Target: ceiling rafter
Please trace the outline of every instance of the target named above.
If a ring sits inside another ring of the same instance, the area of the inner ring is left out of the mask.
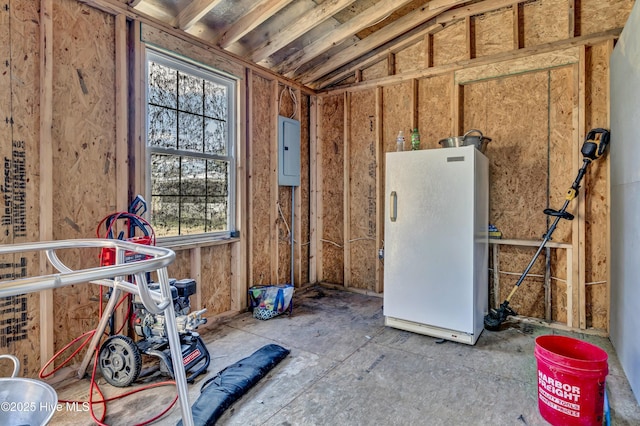
[[[173,24],[175,26],[182,30],[187,31],[199,21],[210,11],[223,0],[193,0],[190,4],[180,11]]]
[[[153,5],[149,3],[145,0],[136,1],[138,1],[130,7],[135,7],[136,10],[145,14],[149,16],[152,16],[164,22],[171,22],[174,18],[174,14],[170,11],[160,6],[153,4]]]
[[[97,2],[122,6],[133,9],[230,53],[312,88],[316,89],[329,87],[370,66],[374,60],[397,52],[416,39],[414,35],[427,31],[436,32],[450,22],[510,6],[523,0],[261,0],[90,0]]]
[[[337,83],[353,74],[358,70],[362,70],[379,62],[388,58],[389,54],[393,54],[416,43],[424,38],[426,34],[435,34],[443,29],[448,25],[440,23],[433,24],[432,21],[421,25],[418,32],[403,38],[389,47],[384,47],[376,52],[373,56],[369,56],[365,59],[349,66],[337,73],[332,74],[315,81],[313,85],[315,89],[322,89]]]
[[[330,18],[335,14],[353,3],[356,0],[328,0],[320,5],[316,6],[303,16],[302,16],[295,22],[282,29],[275,34],[271,35],[269,41],[256,49],[251,54],[251,58],[253,62],[258,63],[292,42],[308,31]]]
[[[435,25],[425,30],[421,31],[421,34],[433,34],[450,24],[470,16],[478,15],[503,8],[512,6],[518,3],[518,0],[486,0],[484,1],[461,7],[447,10],[438,14],[435,18]],[[359,69],[363,69],[381,60],[390,53],[396,53],[419,39],[416,37],[399,42],[378,52],[374,55],[356,63],[344,70],[334,75],[325,77],[317,80],[310,86],[316,89],[327,87],[345,78]],[[448,5],[452,4],[452,0],[446,0]],[[439,2],[444,4],[444,0]]]
[[[436,22],[441,23],[448,23],[454,20],[465,18],[471,16],[478,15],[511,6],[518,3],[523,0],[485,0],[479,2],[449,10],[436,17]]]
[[[344,49],[332,57],[330,62],[325,62],[318,66],[296,77],[304,82],[304,84],[310,84],[340,67],[361,57],[367,53],[381,46],[440,14],[449,7],[445,7],[434,10],[429,10],[428,4],[402,17],[351,46]]]
[[[251,10],[235,22],[216,42],[221,48],[226,48],[237,41],[292,2],[292,0],[262,0],[257,2]]]
[[[360,31],[373,25],[385,19],[395,11],[413,0],[383,0],[374,5],[338,27],[299,51],[277,66],[278,72],[285,74],[290,73],[302,65],[356,34]]]

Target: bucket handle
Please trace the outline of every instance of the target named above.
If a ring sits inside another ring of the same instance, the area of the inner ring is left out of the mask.
[[[14,365],[14,370],[11,376],[9,377],[13,378],[17,377],[18,374],[20,369],[20,363],[17,357],[7,354],[0,354],[0,359],[5,358],[11,359],[13,361]]]
[[[482,140],[484,137],[481,131],[476,129],[472,129],[468,131],[462,136],[463,140],[470,134],[474,132],[476,132],[480,134],[480,139]]]

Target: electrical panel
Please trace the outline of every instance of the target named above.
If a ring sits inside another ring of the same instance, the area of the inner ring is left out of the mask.
[[[300,186],[301,165],[300,152],[300,122],[286,117],[278,116],[278,184],[281,186]]]

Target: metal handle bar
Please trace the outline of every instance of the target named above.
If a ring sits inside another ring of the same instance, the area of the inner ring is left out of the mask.
[[[124,290],[131,293],[138,293],[146,309],[153,314],[159,314],[163,312],[167,305],[171,303],[170,295],[165,295],[148,289],[145,273],[163,268],[174,262],[175,254],[172,250],[160,247],[142,245],[120,240],[108,239],[79,239],[77,240],[66,240],[0,245],[0,255],[39,251],[45,251],[48,261],[60,272],[53,274],[36,277],[17,278],[11,281],[0,281],[0,297],[6,297],[56,288],[78,283],[89,282],[110,287],[120,287]],[[65,265],[58,256],[56,251],[66,249],[78,249],[80,248],[106,248],[115,250],[117,261],[115,265],[90,268],[76,271]],[[126,251],[153,257],[124,264],[124,255]],[[134,275],[139,285],[125,281],[124,276]]]

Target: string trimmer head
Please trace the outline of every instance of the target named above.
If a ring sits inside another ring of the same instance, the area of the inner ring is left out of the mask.
[[[484,318],[484,325],[487,330],[495,331],[499,330],[500,325],[506,320],[508,316],[515,316],[518,314],[509,307],[509,301],[505,300],[498,309],[491,309],[488,314]]]

